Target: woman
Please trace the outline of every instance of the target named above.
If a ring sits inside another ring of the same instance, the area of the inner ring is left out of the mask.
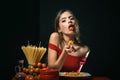
[[[55,32],[53,32],[50,36],[48,46],[48,67],[52,69],[57,69],[62,72],[68,72],[75,71],[75,72],[79,70],[80,66],[85,63],[86,59],[85,58],[86,55],[89,50],[88,46],[81,44],[79,40],[79,26],[78,21],[73,14],[72,11],[68,10],[60,10],[57,15],[55,19]],[[68,45],[68,43],[70,40],[73,41],[74,44],[70,45]]]

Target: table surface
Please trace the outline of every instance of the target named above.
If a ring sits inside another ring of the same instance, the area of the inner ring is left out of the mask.
[[[77,78],[73,77],[60,77],[59,80],[112,80],[110,78],[102,76],[91,76],[89,77],[78,77],[80,78],[76,77]],[[12,80],[16,80],[14,76],[12,79]]]
[[[60,77],[60,80],[112,80],[110,78],[102,76],[101,77],[99,76],[92,76],[88,77]]]

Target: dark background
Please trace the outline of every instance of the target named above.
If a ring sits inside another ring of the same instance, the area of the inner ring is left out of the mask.
[[[22,44],[23,45],[27,45],[29,40],[30,44],[37,45],[39,45],[40,40],[42,42],[41,46],[47,47],[47,45],[50,33],[54,31],[54,19],[58,11],[63,8],[67,8],[73,11],[77,18],[78,18],[81,28],[80,26],[81,36],[81,41],[89,46],[91,50],[91,52],[88,58],[86,63],[82,69],[83,72],[88,72],[92,74],[94,76],[106,76],[114,80],[119,77],[119,61],[118,63],[119,55],[118,57],[119,51],[119,36],[120,16],[119,9],[120,7],[118,2],[114,0],[27,0],[21,0],[17,1],[13,1],[3,2],[6,3],[2,5],[1,15],[2,19],[1,23],[3,24],[1,27],[1,72],[0,70],[1,75],[4,80],[11,80],[11,79],[15,74],[14,66],[18,65],[18,60],[23,59],[25,60],[25,67],[27,64],[26,59],[21,49]],[[47,64],[47,51],[41,62],[46,62]]]

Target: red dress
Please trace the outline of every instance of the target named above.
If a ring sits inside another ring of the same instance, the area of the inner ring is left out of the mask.
[[[81,58],[76,56],[68,55],[67,56],[64,62],[63,66],[61,70],[61,72],[66,72],[77,71],[81,65],[82,64],[84,64],[86,60],[86,58],[84,57]],[[57,59],[59,57],[62,51],[61,49],[53,44],[49,43],[48,46],[48,48],[50,48],[56,51],[57,51]]]

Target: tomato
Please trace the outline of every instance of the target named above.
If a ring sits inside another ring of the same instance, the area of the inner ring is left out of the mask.
[[[75,29],[72,27],[70,27],[69,30],[72,31]]]
[[[33,63],[32,66],[35,67],[38,65],[35,63]]]
[[[37,64],[37,68],[38,66],[40,68],[42,65],[41,61],[40,63],[39,61]]]
[[[34,80],[40,80],[40,75],[38,75],[34,77]]]
[[[23,68],[23,72],[28,73],[29,71],[29,69],[27,68]]]
[[[34,80],[34,78],[35,77],[31,76],[30,75],[29,80]]]
[[[44,63],[42,63],[42,68],[46,68],[48,66]]]
[[[36,68],[35,67],[34,72],[39,73],[40,72],[40,68]]]
[[[31,75],[26,75],[25,78],[25,80],[34,80],[34,77]]]
[[[26,73],[26,68],[24,66],[23,71],[24,72]]]
[[[48,67],[44,67],[46,68],[42,68],[42,70],[48,70]]]
[[[29,80],[30,76],[31,75],[26,75],[25,78],[25,80]]]
[[[34,71],[34,69],[32,67],[30,70],[29,68],[29,72],[31,75]]]

